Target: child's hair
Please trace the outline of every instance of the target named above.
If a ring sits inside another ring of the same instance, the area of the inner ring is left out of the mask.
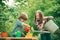
[[[27,20],[28,19],[28,15],[24,12],[22,12],[19,17],[18,19],[22,19]]]
[[[36,13],[40,13],[39,14],[40,19],[39,17],[40,20],[39,20],[41,24],[43,22],[43,18],[44,16],[42,11],[41,10],[37,10]],[[35,13],[35,18],[34,22],[36,23],[36,15]]]

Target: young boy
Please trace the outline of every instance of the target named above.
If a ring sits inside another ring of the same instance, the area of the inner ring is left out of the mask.
[[[25,26],[29,28],[31,27],[27,24],[23,22],[26,21],[28,18],[27,14],[24,12],[23,11],[20,15],[20,16],[17,21],[14,27],[14,29],[11,35],[13,37],[17,36],[15,34],[15,32],[20,31],[21,32],[23,36],[25,36],[23,32],[24,31],[23,26]]]

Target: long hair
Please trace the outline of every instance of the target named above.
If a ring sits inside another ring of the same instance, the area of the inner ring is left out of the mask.
[[[43,18],[44,16],[42,11],[38,10],[37,10],[35,14],[35,20],[34,18],[35,25],[37,21],[36,17],[36,13],[39,13],[39,18],[40,16],[39,20],[40,24],[43,22]]]

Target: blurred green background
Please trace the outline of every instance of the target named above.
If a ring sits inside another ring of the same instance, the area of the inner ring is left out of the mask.
[[[39,30],[35,27],[34,23],[34,19],[35,11],[38,10],[42,10],[45,16],[53,16],[55,18],[53,19],[56,24],[60,27],[60,0],[0,0],[0,32],[6,32],[11,33],[13,29],[13,27],[15,23],[21,12],[26,12],[27,13],[29,17],[27,21],[25,22],[31,26],[31,30]],[[55,40],[60,40],[60,34],[58,33],[56,34],[52,34],[52,39]],[[34,33],[34,37],[38,37],[36,38],[40,39],[40,34],[38,33]]]

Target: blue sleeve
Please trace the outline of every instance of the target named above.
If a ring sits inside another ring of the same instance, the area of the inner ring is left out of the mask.
[[[24,23],[19,20],[17,20],[16,24],[22,26],[23,24]]]

